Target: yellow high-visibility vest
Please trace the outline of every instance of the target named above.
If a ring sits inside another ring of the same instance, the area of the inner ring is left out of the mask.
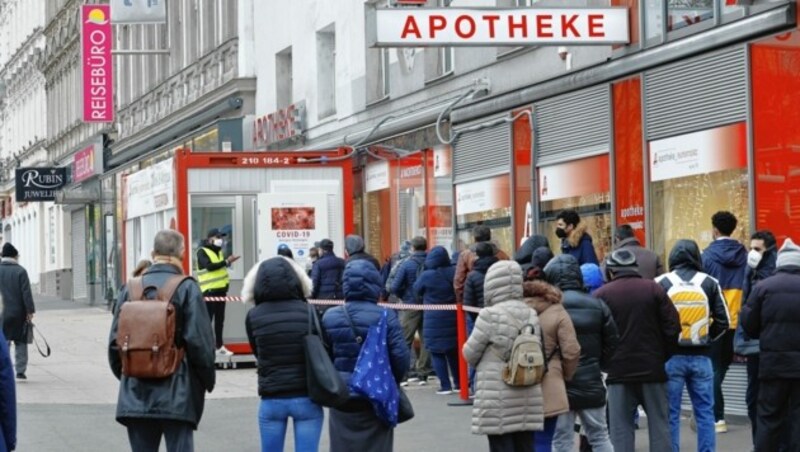
[[[229,284],[229,276],[226,265],[220,268],[212,271],[197,268],[197,278],[202,292],[219,289],[225,289]],[[219,263],[224,261],[223,253],[221,249],[219,253],[215,253],[211,250],[205,247],[201,248],[210,259],[211,263]]]

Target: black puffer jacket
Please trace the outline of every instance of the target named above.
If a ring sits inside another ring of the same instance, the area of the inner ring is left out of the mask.
[[[309,306],[304,300],[311,291],[311,282],[299,265],[283,257],[276,257],[261,262],[250,270],[244,280],[243,295],[246,302],[255,302],[256,306],[248,312],[245,323],[248,339],[258,362],[258,392],[261,397],[277,398],[307,397],[307,389],[303,338],[308,334],[309,316]]]
[[[484,282],[488,269],[495,263],[499,261],[495,256],[480,257],[475,263],[472,270],[468,274],[465,286],[464,299],[464,304],[468,306],[484,308]],[[477,318],[477,314],[469,313],[474,314],[472,318]]]
[[[577,260],[572,255],[560,255],[552,260],[545,268],[544,272],[548,282],[563,291],[563,304],[573,323],[581,349],[579,366],[572,380],[566,383],[570,409],[578,410],[601,407],[606,404],[606,392],[601,373],[601,369],[610,361],[618,342],[618,331],[610,310],[606,304],[585,292],[580,267]]]
[[[523,270],[523,275],[526,275],[532,266],[533,253],[538,249],[542,247],[550,248],[549,241],[546,236],[540,235],[532,235],[526,239],[520,247],[514,254],[514,260],[519,263]]]

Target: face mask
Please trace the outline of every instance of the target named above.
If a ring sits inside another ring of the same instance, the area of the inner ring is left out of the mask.
[[[214,239],[212,243],[216,246],[221,248],[222,247],[224,243],[223,239]]]
[[[555,233],[558,238],[563,239],[567,237],[567,232],[562,228],[556,228]]]
[[[754,269],[757,268],[763,257],[762,253],[754,249],[748,253],[748,257],[747,262],[748,266]]]

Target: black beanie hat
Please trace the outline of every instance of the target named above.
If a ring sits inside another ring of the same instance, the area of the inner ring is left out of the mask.
[[[16,258],[19,254],[17,249],[11,244],[11,243],[7,242],[3,245],[2,250],[2,257]]]

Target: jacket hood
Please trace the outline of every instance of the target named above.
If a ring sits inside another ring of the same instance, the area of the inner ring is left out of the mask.
[[[304,299],[312,294],[312,282],[304,270],[294,261],[282,256],[265,259],[252,267],[243,280],[242,298],[243,302],[252,302],[256,304],[273,301]]]
[[[491,266],[500,260],[495,256],[489,256],[487,257],[478,258],[473,265],[473,270],[480,272],[485,274]]]
[[[557,288],[543,281],[528,281],[523,284],[525,301],[529,306],[537,311],[537,314],[540,314],[553,305],[562,303],[562,292]]]
[[[357,235],[348,235],[345,240],[345,249],[349,255],[352,255],[364,251],[365,245],[363,238]]]
[[[522,283],[523,279],[521,267],[515,261],[501,260],[492,265],[487,272],[484,284],[484,302],[485,306],[489,307],[502,302],[514,300],[522,300],[523,296],[523,292]]]
[[[719,239],[712,242],[703,252],[713,257],[715,261],[720,262],[723,266],[728,267],[738,268],[746,265],[747,259],[747,249],[737,241],[732,239]]]
[[[618,241],[614,247],[615,251],[617,249],[628,247],[641,247],[641,243],[639,241],[636,237],[631,237]]]
[[[698,245],[693,240],[681,239],[683,240],[678,240],[671,250],[668,261],[670,271],[673,271],[677,269],[689,269],[697,271],[703,271],[703,266]]]
[[[445,267],[449,267],[451,262],[450,256],[445,248],[441,246],[437,246],[432,249],[428,254],[425,260],[425,269],[435,269]]]
[[[586,290],[590,293],[603,286],[604,282],[602,271],[598,265],[591,263],[585,263],[580,266],[583,278],[583,284]]]
[[[562,290],[582,290],[584,287],[583,277],[580,265],[577,259],[573,255],[564,254],[556,257],[545,266],[544,270],[546,281]]]
[[[342,282],[343,290],[346,301],[360,301],[377,302],[382,290],[382,279],[380,274],[373,264],[366,260],[356,260],[348,263],[343,271]]]
[[[584,221],[582,221],[570,233],[567,238],[567,241],[570,247],[577,248],[584,236],[587,232],[588,228],[588,224]],[[588,240],[592,239],[587,235]]]
[[[550,248],[549,240],[544,235],[532,235],[526,239],[518,250],[514,253],[514,260],[521,265],[524,265],[530,263],[534,252],[537,249],[543,247]]]

